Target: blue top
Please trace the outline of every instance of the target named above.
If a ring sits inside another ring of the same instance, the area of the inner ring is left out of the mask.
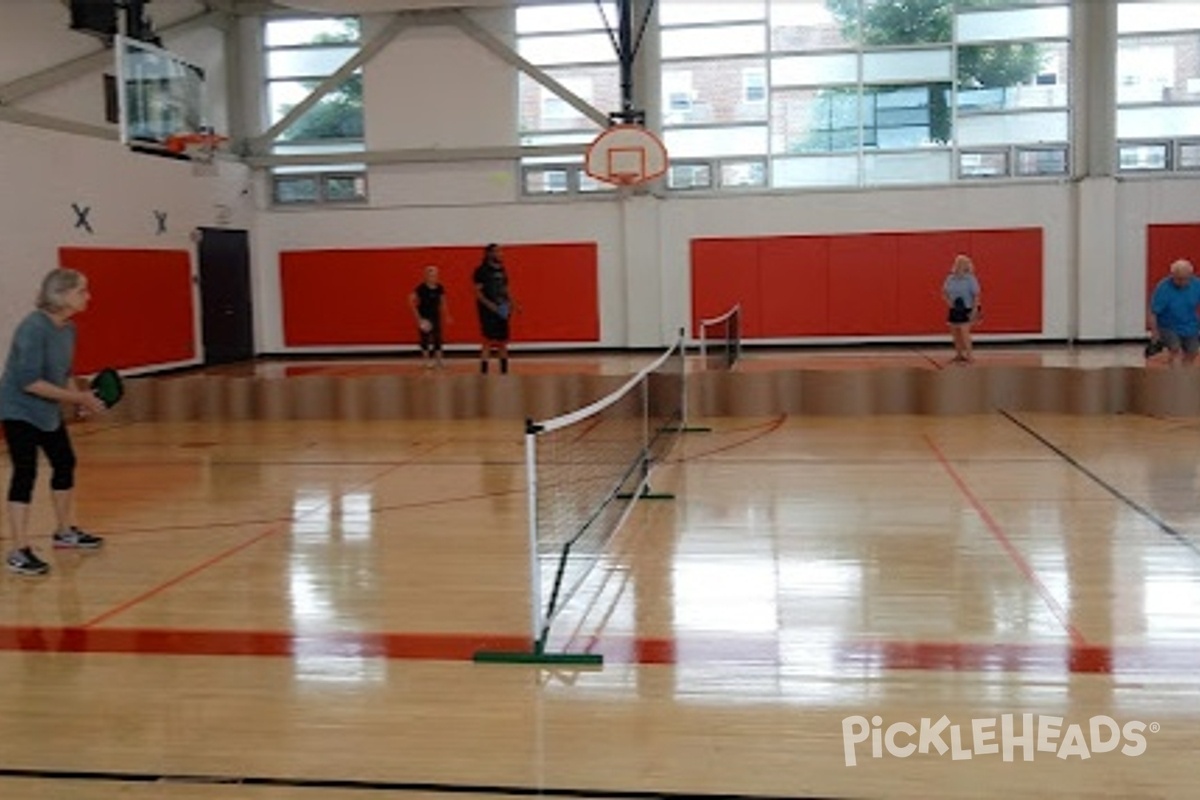
[[[1151,310],[1155,317],[1159,328],[1172,331],[1181,336],[1195,336],[1200,334],[1200,320],[1197,316],[1197,307],[1200,303],[1200,281],[1192,278],[1185,287],[1178,287],[1169,276],[1160,281],[1152,294],[1151,303]]]
[[[39,310],[31,313],[20,323],[14,332],[7,362],[0,380],[0,419],[26,421],[45,432],[56,430],[62,423],[62,410],[58,401],[46,399],[27,392],[24,388],[40,379],[65,388],[71,373],[76,335],[75,326],[70,322],[60,328],[46,313]]]
[[[946,279],[943,289],[951,305],[956,305],[955,301],[961,299],[967,309],[975,308],[976,300],[980,293],[980,285],[976,277],[972,274],[957,275],[952,273]]]

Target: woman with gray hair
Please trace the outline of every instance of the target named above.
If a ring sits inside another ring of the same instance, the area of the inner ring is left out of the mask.
[[[37,472],[38,449],[45,453],[52,469],[51,483],[53,508],[58,526],[51,539],[54,547],[94,549],[102,545],[103,540],[79,529],[73,523],[73,491],[76,460],[60,404],[75,404],[81,413],[98,413],[106,407],[93,393],[75,388],[71,375],[76,333],[71,317],[86,309],[90,296],[87,279],[82,273],[69,269],[55,269],[44,278],[35,310],[25,317],[15,330],[0,384],[0,413],[12,468],[8,497],[9,522],[14,541],[5,563],[11,571],[25,575],[44,575],[50,566],[34,552],[28,534],[31,501]]]

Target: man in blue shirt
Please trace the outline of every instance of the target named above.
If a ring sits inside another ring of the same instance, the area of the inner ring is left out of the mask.
[[[1169,351],[1171,364],[1181,361],[1185,364],[1192,364],[1200,347],[1200,318],[1197,314],[1197,308],[1200,304],[1200,282],[1195,280],[1193,263],[1180,258],[1170,266],[1170,275],[1159,282],[1152,294],[1150,304],[1150,332],[1152,339],[1158,341]]]

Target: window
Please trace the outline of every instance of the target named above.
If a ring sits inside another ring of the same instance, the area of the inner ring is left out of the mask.
[[[712,188],[712,167],[707,163],[675,163],[670,164],[667,183],[670,189],[701,189]]]
[[[562,96],[546,87],[541,86],[541,105],[539,122],[542,130],[577,128],[586,124],[586,118]],[[558,83],[581,100],[588,103],[592,102],[594,76],[578,75],[564,76]]]
[[[619,72],[616,51],[606,25],[616,23],[616,9],[612,3],[598,4],[522,5],[516,9],[517,49],[521,56],[538,66],[554,82],[597,111],[607,113],[620,107]],[[598,123],[553,90],[524,73],[518,79],[519,131],[522,145],[587,145],[602,131]],[[522,159],[523,193],[527,195],[565,194],[602,191],[608,187],[589,178],[583,171],[582,155]]]
[[[689,68],[680,70],[666,71],[663,76],[664,117],[667,124],[684,122],[691,118],[696,98],[693,86],[693,75]]]
[[[764,158],[754,160],[730,160],[722,162],[720,166],[720,182],[722,187],[762,187],[766,185],[766,162]]]
[[[956,16],[958,39],[954,104],[956,108],[955,143],[964,148],[1034,145],[1065,153],[1069,140],[1069,8],[1066,4],[1033,8],[961,8]],[[1005,157],[1008,165],[1019,163],[1019,158]],[[1016,168],[1010,175],[1032,175],[1041,173],[1024,173]]]
[[[1069,145],[1069,47],[1070,9],[1067,1],[990,0],[986,2],[924,0],[918,4],[897,0],[828,1],[769,0],[768,96],[772,187],[865,186],[1057,174],[1052,162],[1065,164]],[[1054,156],[1041,167],[1021,172],[1023,150]]]
[[[276,203],[286,204],[303,203],[317,203],[320,198],[320,175],[293,175],[291,176],[277,176],[274,181],[274,199]]]
[[[1067,148],[1052,146],[1048,147],[1013,147],[988,151],[964,150],[959,151],[959,179],[977,179],[1007,177],[1027,177],[1064,176],[1068,174]]]
[[[1179,145],[1179,154],[1176,163],[1179,170],[1195,170],[1200,169],[1200,142],[1181,142]]]
[[[1170,168],[1170,145],[1167,141],[1157,143],[1143,143],[1139,144],[1125,143],[1120,144],[1118,148],[1118,162],[1120,170],[1131,171],[1162,171]]]
[[[275,175],[273,181],[273,201],[279,205],[360,202],[367,200],[366,177],[364,173],[351,173],[341,174],[317,172],[313,173],[284,173]]]
[[[529,194],[563,193],[568,191],[570,170],[566,168],[554,167],[535,167],[524,170],[524,191]]]
[[[1069,172],[1069,166],[1066,148],[1016,148],[1016,174],[1020,176],[1066,176]]]
[[[323,175],[325,200],[329,202],[343,202],[362,201],[366,199],[366,174],[336,174],[328,173]]]
[[[1003,177],[1009,175],[1008,152],[1003,151],[982,152],[962,151],[959,155],[959,176],[965,178],[982,178]]]
[[[765,186],[765,160],[769,144],[769,115],[767,69],[768,0],[738,0],[734,2],[696,2],[692,0],[660,0],[663,139],[672,158],[722,159],[669,173],[667,186],[685,188]]]
[[[267,19],[264,24],[266,92],[266,125],[273,127],[286,119],[299,104],[308,98],[319,84],[341,69],[358,51],[360,39],[359,21],[352,17]],[[364,115],[361,71],[355,71],[339,86],[327,93],[279,133],[271,149],[275,155],[359,152],[364,149]],[[302,168],[277,167],[273,169],[274,199],[278,204],[362,202],[366,199],[365,167],[338,163],[325,168],[306,166]]]
[[[1136,172],[1194,169],[1190,156],[1195,144],[1183,142],[1200,136],[1200,2],[1181,0],[1177,2],[1121,2],[1118,6],[1118,42],[1116,79],[1118,166],[1121,171]]]
[[[658,0],[662,135],[672,161],[667,183],[671,189],[880,185],[1063,175],[1069,160],[1071,121],[1071,0]],[[589,102],[605,113],[618,107],[617,72],[606,21],[616,23],[613,7],[535,5],[518,8],[518,48],[566,87],[575,79],[591,79]],[[522,104],[522,142],[533,142],[533,134],[598,132],[584,115],[549,98],[530,80]],[[1154,69],[1147,68],[1136,91],[1165,83],[1168,59],[1159,54]],[[1173,75],[1172,93],[1200,92],[1199,69],[1190,75]],[[1180,113],[1173,130],[1186,129],[1192,118]],[[1158,26],[1143,35],[1169,37]]]
[[[742,73],[742,100],[746,103],[763,103],[767,98],[766,85],[766,73],[764,68],[755,66],[756,67],[744,67]]]

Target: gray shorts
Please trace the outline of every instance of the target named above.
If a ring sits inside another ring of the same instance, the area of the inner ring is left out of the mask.
[[[1177,353],[1182,349],[1184,353],[1195,356],[1200,348],[1200,335],[1180,336],[1177,332],[1166,329],[1160,329],[1159,334],[1159,338],[1169,351],[1173,353]]]

